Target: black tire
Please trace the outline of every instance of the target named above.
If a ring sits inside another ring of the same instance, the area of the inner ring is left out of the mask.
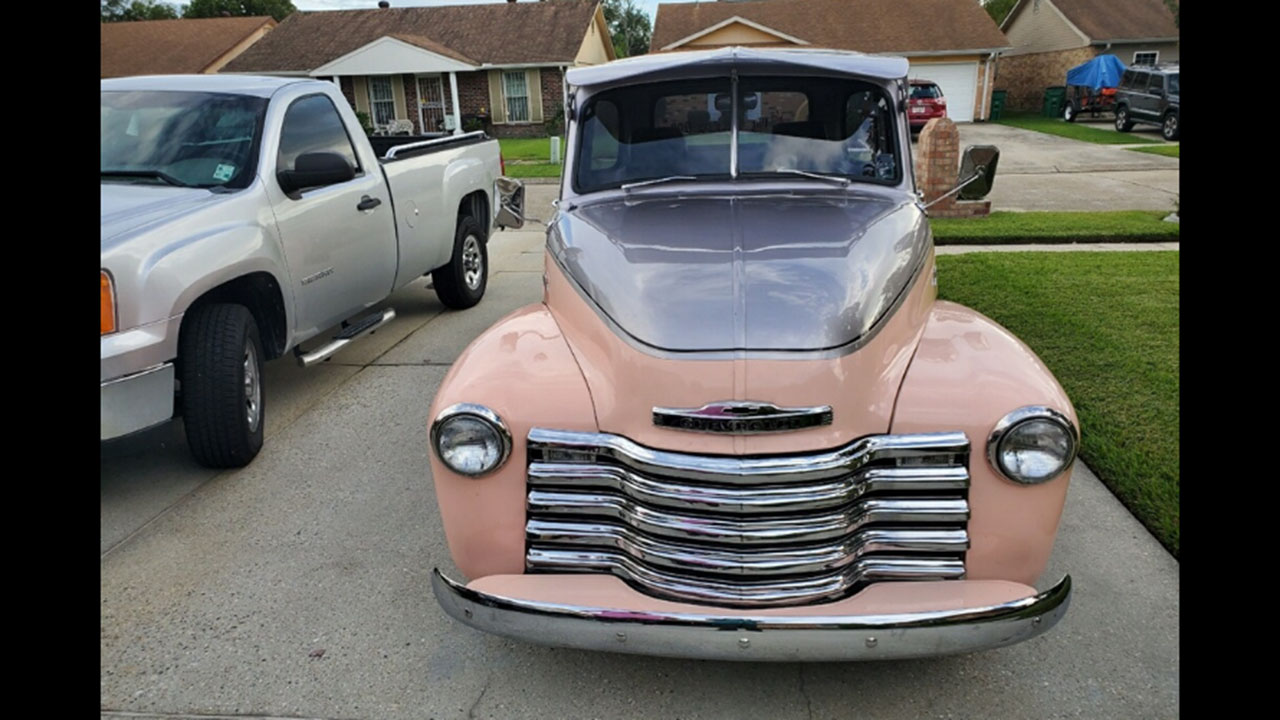
[[[1134,123],[1130,118],[1127,106],[1120,105],[1115,109],[1115,127],[1117,131],[1124,132],[1128,132],[1132,130]]]
[[[1161,133],[1164,140],[1169,141],[1175,141],[1179,140],[1180,134],[1179,112],[1168,112],[1164,118],[1161,127]]]
[[[264,413],[262,373],[263,354],[261,341],[255,320],[247,308],[237,304],[206,304],[189,311],[184,319],[180,336],[179,357],[181,385],[181,408],[189,449],[198,463],[211,468],[232,468],[245,466],[257,455],[263,444]]]
[[[487,240],[477,221],[469,216],[464,216],[459,219],[456,231],[452,258],[450,263],[432,272],[433,287],[442,303],[451,309],[467,309],[479,303],[486,290],[488,273]]]
[[[1072,102],[1067,100],[1063,107],[1063,119],[1067,122],[1074,122],[1076,118],[1076,112]]]

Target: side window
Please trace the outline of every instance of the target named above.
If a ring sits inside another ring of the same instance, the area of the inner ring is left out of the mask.
[[[1150,82],[1148,88],[1149,91],[1163,91],[1164,87],[1164,75],[1152,74],[1150,77]]]
[[[1130,70],[1125,70],[1120,83],[1120,87],[1127,89],[1133,88],[1134,71]]]
[[[294,101],[286,112],[282,127],[277,160],[277,169],[293,169],[296,160],[299,155],[312,152],[332,152],[343,156],[359,174],[360,168],[353,146],[339,115],[331,100],[326,95],[312,95]]]
[[[1145,91],[1148,84],[1150,73],[1144,72],[1135,72],[1133,79],[1133,89],[1139,92]]]

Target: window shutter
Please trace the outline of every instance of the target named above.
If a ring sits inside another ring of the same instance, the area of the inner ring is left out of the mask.
[[[363,76],[353,76],[354,98],[357,111],[370,114],[370,107],[368,93],[368,84],[367,77]]]
[[[408,118],[407,106],[405,90],[403,83],[403,77],[400,75],[392,75],[391,80],[395,110],[395,119],[402,119]]]
[[[530,120],[534,123],[540,123],[544,121],[543,114],[540,70],[536,68],[526,71],[526,85],[529,99],[530,109]]]
[[[489,85],[490,111],[493,124],[499,124],[505,123],[506,113],[505,105],[502,88],[502,75],[501,71],[495,70],[488,71]]]

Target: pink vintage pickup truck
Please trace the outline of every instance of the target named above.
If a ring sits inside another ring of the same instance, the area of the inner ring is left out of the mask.
[[[966,307],[938,300],[932,233],[912,170],[906,59],[826,51],[723,49],[653,55],[569,71],[567,158],[556,215],[548,225],[543,301],[512,312],[478,337],[448,372],[430,410],[431,469],[449,548],[465,583],[435,571],[432,588],[447,614],[479,630],[538,643],[597,650],[728,660],[854,660],[942,655],[1012,644],[1049,630],[1069,607],[1070,578],[1035,589],[1050,556],[1079,440],[1075,411],[1059,384],[1031,350],[999,325]],[[963,157],[961,197],[980,197],[990,190],[998,151],[977,147]]]

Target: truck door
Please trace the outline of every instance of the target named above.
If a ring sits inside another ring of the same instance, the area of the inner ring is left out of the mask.
[[[294,99],[284,113],[276,157],[277,177],[266,178],[294,289],[298,337],[307,337],[334,325],[385,298],[392,289],[396,267],[396,238],[391,200],[380,166],[363,167],[350,137],[331,99],[319,93]],[[300,155],[319,152],[335,153],[347,159],[356,173],[352,179],[286,193],[279,183],[279,171],[293,171]]]

